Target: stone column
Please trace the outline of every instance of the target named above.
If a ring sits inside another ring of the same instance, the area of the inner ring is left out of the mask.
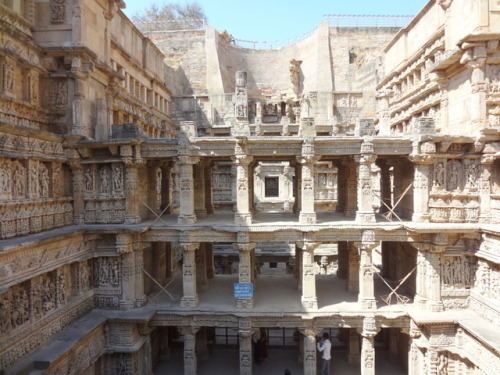
[[[429,188],[432,183],[431,166],[433,159],[430,155],[411,155],[410,159],[414,164],[414,173],[413,196],[413,213],[412,220],[415,222],[430,222],[429,205],[428,207],[429,197]]]
[[[355,160],[359,163],[358,168],[357,203],[358,209],[356,213],[356,221],[360,223],[375,223],[376,221],[373,206],[374,199],[373,198],[373,186],[371,173],[372,167],[376,159],[376,156],[373,151],[373,144],[365,139],[361,147],[361,155],[355,156]]]
[[[300,331],[303,335],[303,363],[304,375],[316,375],[317,371],[317,361],[316,354],[317,356],[316,341],[316,331],[311,328],[307,328]]]
[[[247,225],[252,223],[252,215],[250,211],[250,197],[249,174],[249,166],[253,158],[245,155],[238,155],[233,159],[236,165],[236,201],[235,224],[240,225]]]
[[[306,309],[317,309],[318,305],[317,300],[315,278],[314,255],[314,250],[318,245],[318,243],[312,242],[302,242],[297,245],[302,248],[302,292],[301,301],[303,305]]]
[[[124,186],[126,202],[125,224],[135,224],[140,222],[139,207],[138,180],[138,166],[143,162],[140,158],[140,151],[137,147],[134,152],[134,146],[128,145],[124,145],[120,147],[120,156],[122,157],[125,168],[125,186]]]
[[[71,135],[84,137],[88,135],[86,127],[85,128],[84,113],[85,92],[84,85],[85,81],[80,78],[75,78],[73,88],[74,86],[74,93],[73,98],[71,102],[72,118],[72,122]],[[77,71],[82,67],[80,66],[81,62],[79,58],[72,58],[72,70],[73,66]]]
[[[425,358],[427,371],[426,371],[425,375],[439,375],[439,371],[438,367],[439,363],[439,355],[437,351],[429,348],[426,352]]]
[[[348,351],[349,349],[348,358],[348,362],[349,364],[353,364],[360,363],[361,356],[360,351],[360,336],[356,329],[350,327],[349,332],[349,342]]]
[[[486,99],[485,65],[487,54],[485,43],[463,43],[461,48],[465,50],[460,62],[472,70],[471,77],[471,86],[472,92],[470,96],[470,115],[474,130],[483,128],[488,126]]]
[[[188,156],[179,156],[178,160],[179,162],[180,188],[180,209],[178,219],[178,224],[193,224],[196,222],[196,218],[194,208],[194,193],[193,170],[194,159]]]
[[[427,253],[423,251],[429,249],[423,244],[413,244],[417,249],[417,258],[416,291],[414,300],[416,305],[421,309],[425,309],[427,302],[427,262],[426,255]]]
[[[252,344],[252,336],[251,321],[244,319],[240,321],[239,328],[239,355],[240,371],[240,375],[252,375],[252,365],[253,361]]]
[[[361,358],[361,375],[375,375],[375,357],[374,338],[379,330],[376,326],[376,321],[374,315],[364,317],[363,324],[363,328],[361,332],[362,337]]]
[[[193,166],[194,170],[194,200],[195,214],[197,218],[203,218],[207,217],[206,200],[205,202],[206,195],[205,188],[206,190],[205,181],[205,165],[204,161],[200,161],[199,163]]]
[[[390,99],[393,95],[393,91],[389,89],[384,89],[377,92],[376,96],[378,100],[379,106],[379,135],[389,136],[391,133],[390,123],[389,104]]]
[[[347,288],[349,292],[359,293],[359,281],[360,259],[358,249],[359,244],[352,243],[348,243],[349,260],[348,271],[348,275]]]
[[[491,177],[492,165],[495,160],[493,154],[485,154],[481,156],[480,167],[480,173],[478,187],[479,187],[480,201],[480,215],[479,219],[481,223],[491,223],[491,212],[490,208],[491,200]]]
[[[409,336],[408,361],[408,375],[421,375],[420,369],[423,367],[420,361],[420,352],[416,342],[421,335],[421,331],[412,319],[410,322],[410,327],[407,332]]]
[[[300,157],[296,159],[301,165],[301,189],[300,193],[301,197],[301,210],[299,216],[299,222],[305,224],[316,224],[316,215],[314,205],[314,162],[317,161],[317,158],[307,157]]]
[[[255,248],[256,244],[254,243],[239,243],[236,245],[239,252],[239,283],[253,283],[253,275],[252,271],[253,267],[252,260],[252,252]],[[237,308],[253,308],[254,302],[254,298],[247,298],[243,299],[237,299]]]
[[[200,245],[197,243],[181,243],[180,245],[183,252],[183,296],[181,300],[181,306],[187,308],[196,307],[199,301],[198,298],[196,280],[196,265],[195,256],[196,250]]]
[[[301,210],[299,216],[299,223],[312,224],[316,223],[316,216],[314,204],[314,163],[318,161],[320,157],[315,157],[314,142],[314,137],[305,137],[302,144],[301,156],[296,159],[301,165],[301,171],[300,175],[301,181],[301,190],[300,194],[301,198]]]
[[[347,179],[347,187],[346,206],[344,212],[347,217],[353,218],[356,216],[357,208],[357,186],[358,176],[357,178],[358,168],[357,161],[355,160],[349,159],[346,161],[348,174]]]
[[[116,249],[119,254],[121,254],[121,283],[122,291],[121,289],[120,310],[129,310],[135,307],[136,289],[135,281],[136,265],[136,258],[134,252],[133,253],[132,238],[130,234],[118,234],[116,237]]]
[[[135,282],[135,298],[134,303],[135,307],[143,307],[146,302],[146,297],[144,293],[144,274],[143,270],[144,266],[144,253],[143,246],[142,242],[135,238],[132,246],[134,252],[135,258],[134,276]]]
[[[298,279],[297,285],[297,289],[298,291],[302,291],[302,267],[303,269],[302,260],[302,250],[296,243],[295,250],[295,256],[296,260],[295,261],[296,273],[297,281]]]
[[[431,250],[426,253],[427,267],[427,282],[428,300],[427,302],[428,310],[435,312],[443,311],[444,307],[441,297],[441,272],[440,268],[441,264],[441,253],[445,251],[448,241],[447,235],[442,234],[434,234],[432,240]]]
[[[374,235],[373,231],[368,230],[363,232],[363,240],[359,245],[360,260],[359,277],[359,294],[358,301],[363,309],[376,309],[376,302],[374,294],[374,285],[373,272],[374,274],[372,259],[372,251],[377,245],[374,240]]]
[[[197,375],[197,367],[196,344],[196,334],[199,329],[199,327],[188,326],[181,329],[184,336],[184,375]]]
[[[83,168],[79,162],[71,162],[70,165],[72,169],[73,177],[73,208],[74,222],[76,225],[80,225],[84,224],[85,212],[84,199],[84,185]]]
[[[338,261],[337,278],[346,280],[349,276],[349,250],[348,243],[344,241],[338,241],[337,244]]]
[[[208,290],[208,280],[206,260],[206,248],[205,243],[200,243],[200,246],[196,250],[195,254],[196,264],[196,272],[197,284],[201,290]]]

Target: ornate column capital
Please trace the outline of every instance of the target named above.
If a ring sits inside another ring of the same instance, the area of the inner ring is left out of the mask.
[[[436,157],[435,155],[427,154],[409,154],[408,159],[414,164],[418,164],[429,165],[433,163]]]
[[[236,155],[232,158],[234,162],[234,163],[239,166],[248,166],[253,160],[253,156],[241,155]]]
[[[377,325],[374,313],[366,316],[363,320],[363,327],[357,329],[358,333],[360,333],[363,337],[368,338],[373,338],[380,330],[380,329]]]
[[[296,241],[296,245],[304,251],[308,251],[306,252],[312,251],[318,247],[320,243],[319,242],[303,241],[298,241],[297,243]]]
[[[189,243],[180,243],[179,245],[180,249],[184,252],[193,252],[197,250],[199,248],[200,244],[200,243],[191,242]]]
[[[249,252],[256,248],[256,243],[237,243],[235,246],[238,251],[243,252]]]

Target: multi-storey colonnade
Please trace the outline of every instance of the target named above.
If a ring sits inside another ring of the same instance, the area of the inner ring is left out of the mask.
[[[262,329],[270,335],[269,343],[293,348],[295,366],[308,375],[317,374],[316,338],[324,331],[331,332],[334,345],[333,367],[342,362],[354,372],[373,375],[380,363],[394,362],[393,370],[414,375],[493,374],[499,366],[498,263],[500,209],[498,4],[484,1],[430,1],[406,28],[336,27],[323,22],[306,39],[278,50],[249,50],[233,45],[230,35],[212,28],[175,30],[147,39],[120,10],[122,1],[0,1],[0,30],[6,37],[0,40],[0,370],[5,373],[88,374],[151,374],[165,362],[188,375],[198,374],[220,346],[231,349],[225,359],[239,374],[255,374],[253,337]]]

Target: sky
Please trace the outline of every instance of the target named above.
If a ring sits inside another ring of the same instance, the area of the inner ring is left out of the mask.
[[[319,22],[323,20],[323,15],[330,14],[385,15],[416,15],[429,0],[310,0],[298,1],[290,0],[286,1],[270,0],[197,0],[198,4],[203,8],[208,19],[208,24],[219,30],[226,30],[237,39],[256,41],[281,41],[301,36],[316,28]],[[125,0],[126,8],[122,10],[130,17],[153,3],[176,2],[182,4],[193,1],[185,0]]]

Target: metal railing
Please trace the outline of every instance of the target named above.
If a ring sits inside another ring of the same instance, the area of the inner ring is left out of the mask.
[[[205,20],[201,19],[179,19],[177,20],[163,20],[143,22],[136,22],[135,25],[140,31],[146,35],[153,33],[172,32],[176,31],[197,30],[203,30],[205,27]]]
[[[328,21],[330,26],[339,27],[404,27],[408,25],[414,16],[410,15],[349,15],[329,14],[322,17]]]

